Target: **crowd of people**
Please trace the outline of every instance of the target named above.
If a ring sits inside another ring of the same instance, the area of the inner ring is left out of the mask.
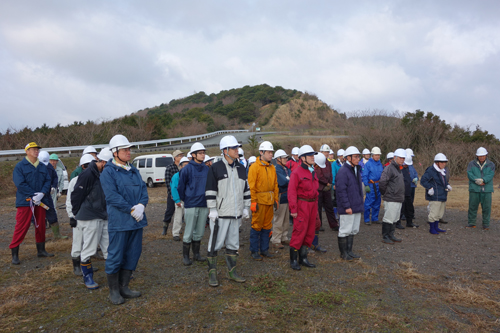
[[[383,165],[381,148],[365,149],[361,152],[354,146],[338,150],[336,154],[324,143],[317,152],[309,145],[294,147],[289,155],[282,149],[275,150],[271,142],[263,141],[259,147],[259,156],[246,160],[241,145],[233,135],[222,137],[219,146],[221,157],[209,157],[202,143],[195,142],[186,156],[179,149],[172,153],[174,162],[165,169],[165,181],[168,191],[162,234],[166,235],[173,218],[172,237],[180,243],[183,220],[185,228],[182,237],[182,265],[192,265],[194,260],[208,264],[208,285],[218,287],[217,266],[218,251],[224,249],[229,279],[241,283],[246,281],[236,270],[242,221],[251,219],[249,257],[258,261],[275,256],[275,251],[289,247],[290,267],[294,270],[317,267],[307,257],[312,252],[328,252],[319,243],[320,232],[325,230],[322,223],[324,210],[330,229],[337,233],[338,246],[341,259],[348,261],[360,259],[359,255],[353,252],[354,239],[360,229],[361,217],[366,225],[381,224],[381,242],[393,244],[403,241],[395,235],[396,229],[405,229],[401,221],[406,220],[406,227],[416,228],[414,208],[415,190],[419,183],[425,190],[425,198],[429,202],[427,219],[430,234],[446,233],[439,226],[445,211],[448,192],[452,191],[447,165],[448,159],[443,153],[436,154],[433,162],[420,178],[413,164],[414,154],[412,149],[398,149],[386,155],[387,162]],[[72,174],[67,193],[66,208],[73,231],[71,255],[75,275],[81,276],[88,290],[100,287],[94,279],[91,257],[102,250],[109,289],[109,299],[114,304],[123,304],[126,298],[140,297],[141,293],[130,289],[129,284],[142,252],[143,228],[148,225],[145,210],[149,199],[146,185],[137,169],[130,162],[132,145],[124,135],[115,135],[99,153],[91,146],[84,150],[78,167]],[[20,265],[19,248],[30,226],[34,224],[38,258],[54,256],[45,250],[45,229],[47,220],[56,237],[60,237],[55,205],[62,192],[61,174],[57,169],[57,155],[44,152],[34,141],[25,146],[26,157],[15,166],[13,178],[16,188],[16,225],[11,245],[13,265]],[[481,204],[483,229],[489,228],[495,166],[487,157],[488,151],[481,146],[468,166],[469,198],[468,228],[475,228],[478,208]],[[201,244],[208,223],[210,230],[208,245]],[[379,216],[383,198],[384,212],[381,222]],[[201,248],[207,249],[207,258],[202,257]],[[292,224],[291,237],[287,234]]]

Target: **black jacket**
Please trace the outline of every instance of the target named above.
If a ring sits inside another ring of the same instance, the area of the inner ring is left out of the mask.
[[[87,168],[79,176],[71,196],[72,211],[76,219],[83,221],[98,219],[107,220],[108,216],[107,215],[105,196],[100,183],[100,174],[95,161],[92,161]]]

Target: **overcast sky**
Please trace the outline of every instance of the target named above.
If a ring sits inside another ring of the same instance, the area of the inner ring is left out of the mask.
[[[0,1],[0,132],[10,127],[16,129],[61,123],[65,125],[78,121],[111,119],[201,91],[216,93],[222,90],[264,83],[316,93],[320,99],[342,112],[370,109],[413,111],[417,109],[434,112],[450,123],[464,126],[477,124],[500,138],[500,1],[343,1],[226,1],[58,1]]]

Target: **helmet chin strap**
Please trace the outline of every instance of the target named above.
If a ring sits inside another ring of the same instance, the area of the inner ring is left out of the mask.
[[[301,159],[303,162],[305,164],[309,167],[313,167],[313,164],[311,164],[307,163],[307,156],[303,156],[305,157],[303,160]]]
[[[227,154],[228,148],[224,149],[226,150],[225,154],[223,149],[223,153],[225,157],[226,155],[233,163],[236,162],[237,159],[236,158],[232,158],[228,153]]]
[[[124,165],[125,165],[128,163],[124,161],[119,158],[119,150],[120,149],[116,148],[116,154],[117,152],[116,157],[116,159]]]
[[[197,162],[200,163],[203,163],[203,160],[199,160],[197,157],[197,153],[198,152],[194,153],[196,157],[192,158]]]

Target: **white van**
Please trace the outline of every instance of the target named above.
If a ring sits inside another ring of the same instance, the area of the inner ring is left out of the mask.
[[[164,176],[166,167],[174,162],[172,154],[153,154],[151,155],[144,155],[136,157],[133,161],[133,165],[138,169],[141,175],[144,182],[146,182],[147,186],[151,188],[157,183],[161,183],[165,182]]]

